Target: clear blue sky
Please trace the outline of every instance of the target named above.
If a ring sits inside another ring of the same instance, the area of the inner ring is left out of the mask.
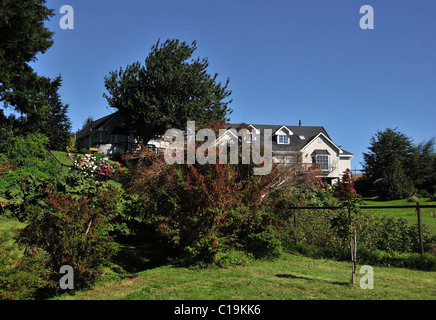
[[[210,59],[209,73],[217,72],[222,83],[229,77],[233,97],[231,122],[297,125],[300,119],[303,125],[323,126],[338,145],[353,153],[352,168],[359,168],[372,136],[379,130],[395,127],[418,143],[436,136],[436,0],[328,0],[125,0],[47,0],[47,6],[56,10],[56,16],[46,25],[55,32],[54,45],[32,65],[38,73],[51,77],[61,74],[64,80],[61,92],[63,102],[70,105],[69,112],[74,131],[80,128],[87,117],[91,116],[95,119],[107,115],[110,111],[104,98],[104,75],[137,61],[143,62],[158,39],[176,38],[190,43],[196,39],[198,49],[195,54]],[[62,30],[58,24],[62,16],[59,12],[61,5],[70,5],[74,8],[75,30]],[[361,30],[359,8],[364,5],[370,5],[374,8],[375,28],[371,30]]]

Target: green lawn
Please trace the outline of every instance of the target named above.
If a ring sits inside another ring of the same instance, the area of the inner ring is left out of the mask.
[[[52,151],[53,154],[59,161],[65,165],[70,166],[72,165],[72,161],[71,160],[67,158],[68,153],[67,152],[59,151]]]
[[[387,208],[385,209],[366,209],[365,211],[371,212],[375,214],[381,214],[393,217],[400,217],[404,218],[409,221],[412,225],[417,223],[417,216],[415,208]],[[405,199],[401,200],[383,201],[377,200],[377,196],[372,198],[364,198],[364,205],[369,206],[412,206],[416,203],[409,202]],[[421,218],[423,224],[427,225],[432,233],[436,234],[436,217],[432,217],[436,212],[436,208],[422,208],[421,211],[422,213]],[[429,198],[424,198],[420,199],[420,205],[436,205],[436,202],[429,201]]]
[[[314,259],[292,254],[284,254],[281,258],[274,261],[260,260],[250,261],[247,265],[224,268],[197,269],[179,268],[171,266],[163,266],[147,269],[130,275],[125,273],[122,279],[109,270],[107,277],[113,281],[106,280],[90,290],[78,292],[73,295],[66,294],[58,299],[73,300],[103,300],[107,299],[150,300],[293,300],[305,300],[309,299],[326,300],[385,300],[389,299],[400,300],[436,300],[436,273],[394,268],[374,267],[374,290],[362,290],[359,285],[362,276],[359,272],[360,265],[357,270],[356,285],[350,287],[349,282],[351,274],[350,263],[321,259]]]
[[[275,261],[261,260],[250,260],[243,266],[233,266],[228,268],[190,269],[161,264],[163,252],[158,246],[132,246],[122,245],[119,253],[113,260],[113,264],[105,269],[105,275],[93,288],[57,297],[62,300],[99,300],[116,299],[139,300],[170,300],[174,299],[189,300],[296,300],[316,299],[341,300],[347,299],[360,300],[384,300],[388,299],[403,300],[436,300],[436,272],[419,271],[402,268],[374,267],[374,290],[362,290],[359,285],[361,276],[359,272],[360,265],[357,269],[356,285],[349,286],[351,271],[350,263],[323,259],[315,259],[287,253]],[[9,233],[14,228],[23,228],[24,224],[3,217],[0,221],[0,231]]]

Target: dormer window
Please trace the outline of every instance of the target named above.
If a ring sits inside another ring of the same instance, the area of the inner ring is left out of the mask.
[[[290,129],[285,126],[282,126],[274,132],[274,136],[276,136],[276,140],[278,144],[290,144],[290,136],[294,134],[293,133]]]
[[[290,140],[288,135],[278,135],[277,138],[277,143],[280,144],[289,144]]]

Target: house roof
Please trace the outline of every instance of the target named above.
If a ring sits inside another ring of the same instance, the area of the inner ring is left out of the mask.
[[[264,136],[263,134],[265,129],[271,129],[273,134],[278,130],[284,127],[288,128],[293,134],[289,136],[290,142],[289,144],[279,144],[273,140],[272,143],[272,147],[273,151],[278,152],[300,151],[305,146],[317,136],[321,133],[327,137],[327,138],[331,139],[325,129],[321,126],[307,126],[275,125],[268,125],[252,124],[252,126],[260,131],[260,140],[262,143]],[[227,124],[226,127],[228,129],[234,129],[238,130],[241,126],[241,124]]]
[[[81,138],[86,136],[90,133],[98,129],[103,126],[107,123],[117,115],[117,112],[116,112],[91,122],[87,124],[80,130],[76,133],[76,138],[80,139]]]
[[[290,143],[288,144],[278,144],[273,138],[272,145],[272,150],[275,152],[294,152],[302,150],[307,145],[315,138],[319,135],[323,135],[331,141],[332,140],[323,126],[279,125],[251,124],[245,124],[248,126],[257,129],[261,142],[263,142],[265,129],[271,129],[273,134],[284,127],[291,131],[293,135],[289,135]],[[116,116],[119,112],[115,112],[106,116],[89,123],[83,128],[76,133],[76,138],[79,139],[85,137],[106,124]],[[226,129],[235,129],[238,131],[244,124],[226,124]],[[339,156],[352,157],[353,154],[338,147],[342,151]],[[118,127],[113,130],[118,132],[125,132],[119,127]]]

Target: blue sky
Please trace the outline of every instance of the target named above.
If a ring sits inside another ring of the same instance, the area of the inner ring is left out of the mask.
[[[209,73],[218,73],[221,83],[230,78],[229,88],[233,91],[231,122],[296,125],[300,119],[303,125],[324,127],[336,143],[354,154],[352,169],[361,168],[362,152],[366,152],[372,136],[379,130],[395,127],[418,143],[436,136],[436,1],[432,0],[328,0],[214,0],[87,0],[47,0],[47,6],[54,9],[56,14],[47,25],[55,33],[53,46],[32,65],[39,74],[54,77],[60,74],[63,78],[62,101],[70,105],[69,112],[74,131],[80,128],[87,117],[99,118],[111,112],[104,97],[104,78],[109,72],[137,61],[143,62],[157,40],[178,39],[188,42],[197,41],[196,56],[209,58]],[[362,5],[371,5],[374,10],[374,30],[362,30],[358,24],[362,15],[359,11]],[[58,24],[62,16],[59,11],[62,5],[71,5],[74,10],[74,30],[62,30]]]

